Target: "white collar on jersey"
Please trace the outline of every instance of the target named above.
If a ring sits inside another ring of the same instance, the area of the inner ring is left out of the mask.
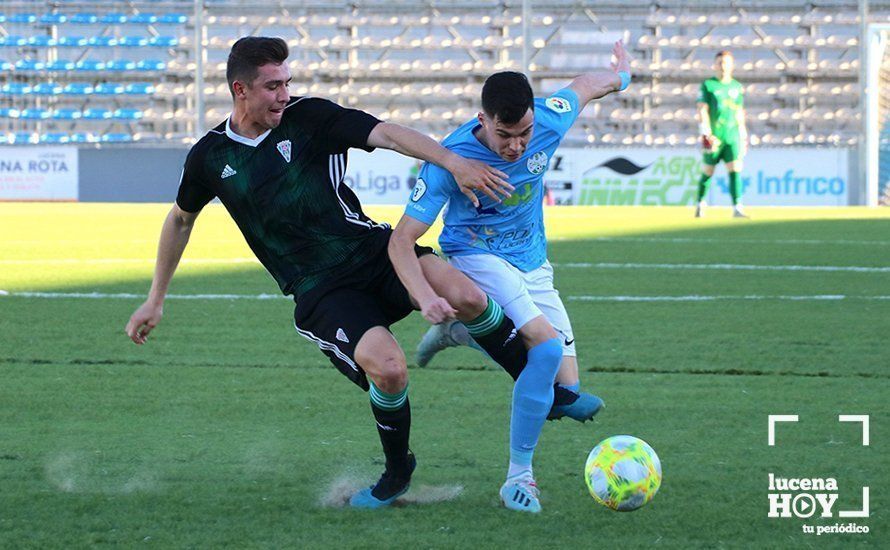
[[[270,133],[272,129],[270,129],[253,139],[247,138],[236,133],[232,130],[230,125],[231,115],[226,119],[225,134],[231,139],[239,143],[253,147],[257,147]]]

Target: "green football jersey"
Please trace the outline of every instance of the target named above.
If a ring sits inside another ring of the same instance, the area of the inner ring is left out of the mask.
[[[344,182],[348,148],[353,147],[372,150],[367,144],[368,135],[380,120],[362,111],[343,108],[327,100],[316,98],[292,98],[284,111],[279,125],[254,139],[249,139],[232,132],[228,120],[212,130],[194,145],[187,156],[177,198],[178,206],[187,212],[196,212],[217,196],[233,218],[253,252],[277,282],[284,293],[299,296],[358,268],[381,250],[381,233],[388,232],[389,225],[376,223],[365,215],[356,196]]]
[[[713,76],[702,83],[699,96],[697,102],[708,104],[710,122],[712,134],[723,142],[739,140],[739,127],[736,114],[744,107],[743,88],[739,82],[733,79],[725,83]]]

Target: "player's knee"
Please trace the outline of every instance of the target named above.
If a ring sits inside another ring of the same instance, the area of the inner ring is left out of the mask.
[[[374,370],[376,375],[372,377],[377,385],[383,392],[394,393],[400,391],[407,385],[408,375],[405,358],[403,354],[390,354],[379,358],[376,362]]]

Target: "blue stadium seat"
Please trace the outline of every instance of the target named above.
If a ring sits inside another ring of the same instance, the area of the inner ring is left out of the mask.
[[[57,95],[63,93],[63,88],[61,85],[53,83],[42,82],[37,84],[32,87],[32,94],[39,95]]]
[[[14,68],[13,64],[9,62],[4,60],[0,60],[0,71],[10,71]]]
[[[94,143],[98,141],[98,138],[92,134],[88,133],[73,133],[69,135],[69,143]]]
[[[132,135],[125,133],[109,133],[101,136],[101,142],[106,143],[125,143],[133,141]]]
[[[179,44],[179,40],[177,37],[169,36],[157,36],[151,38],[149,42],[150,46],[163,47],[175,47]]]
[[[100,108],[88,108],[82,112],[82,118],[86,120],[106,120],[112,117],[112,111],[108,109]]]
[[[151,95],[155,93],[155,88],[154,84],[150,83],[133,83],[126,86],[124,93],[132,95]]]
[[[137,120],[142,119],[144,115],[142,110],[129,108],[121,108],[116,110],[112,114],[112,118],[120,120]]]
[[[90,95],[93,91],[93,85],[82,82],[73,82],[64,87],[62,90],[62,94],[75,95]]]
[[[100,83],[95,86],[94,91],[93,89],[94,94],[103,95],[115,95],[124,93],[124,85],[117,83]]]
[[[34,144],[38,143],[38,138],[37,134],[28,132],[16,132],[8,135],[10,143],[26,143]]]
[[[20,110],[13,108],[0,108],[0,118],[19,118],[20,114]]]
[[[81,60],[75,64],[75,70],[82,71],[100,71],[105,69],[105,63],[101,61],[95,60],[88,60]]]
[[[5,23],[6,21],[6,15],[1,13],[0,14],[0,23]],[[2,135],[1,133],[0,135]]]
[[[118,39],[117,44],[123,47],[143,47],[149,45],[149,39],[145,37],[137,36],[126,36]]]
[[[44,69],[45,65],[43,62],[32,60],[23,59],[16,62],[15,65],[15,70],[20,71],[39,71]]]
[[[70,17],[69,21],[72,23],[81,24],[94,24],[98,22],[98,15],[91,13],[77,13]]]
[[[42,120],[50,118],[50,113],[48,110],[40,108],[27,108],[20,111],[20,119],[37,120]]]
[[[88,40],[88,45],[95,47],[113,47],[119,44],[119,40],[117,38],[110,36],[98,36],[94,37],[90,37]]]
[[[57,40],[51,36],[43,35],[35,35],[28,38],[27,45],[34,47],[52,47],[57,45]]]
[[[77,109],[69,108],[61,108],[53,111],[51,117],[56,120],[76,120],[81,118],[81,111]]]
[[[127,22],[133,24],[154,24],[159,19],[156,15],[149,13],[142,13],[140,14],[135,14],[128,17]]]
[[[111,71],[128,71],[136,69],[136,64],[134,61],[126,60],[113,60],[106,63],[105,69]]]
[[[20,13],[18,14],[14,14],[7,16],[7,21],[10,23],[19,23],[32,24],[37,22],[37,18],[36,14],[30,13]]]
[[[39,135],[39,143],[56,144],[67,143],[70,141],[70,137],[68,133],[60,132],[54,132],[50,133]]]
[[[0,37],[0,47],[19,47],[27,45],[28,40],[25,36],[9,35],[4,37]]]
[[[63,47],[82,47],[87,45],[89,41],[85,38],[80,36],[64,36],[58,38],[57,41],[58,46]]]
[[[164,61],[156,60],[140,60],[136,65],[136,69],[140,71],[162,71],[166,69],[166,64]]]
[[[50,71],[69,71],[74,70],[76,66],[75,62],[71,61],[63,60],[56,60],[45,65],[45,70]]]
[[[53,13],[48,13],[40,16],[40,22],[43,24],[60,24],[64,23],[68,20],[67,16],[63,14]]]
[[[21,83],[16,83],[8,83],[0,86],[0,94],[9,95],[23,95],[30,94],[31,90],[31,86]]]
[[[160,15],[157,22],[160,24],[184,24],[188,21],[188,17],[183,14],[169,13]]]
[[[122,24],[126,23],[127,19],[126,15],[122,13],[109,13],[101,17],[100,22],[104,24]]]

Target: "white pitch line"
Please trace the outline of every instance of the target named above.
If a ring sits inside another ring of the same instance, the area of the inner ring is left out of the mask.
[[[716,301],[763,301],[772,300],[795,301],[830,301],[851,300],[890,301],[890,295],[856,296],[833,295],[706,295],[660,296],[586,295],[572,295],[565,297],[569,301],[605,302],[693,302]],[[20,292],[0,290],[0,297],[12,297],[54,299],[145,299],[145,294],[128,293],[74,292],[70,293],[58,292],[34,292],[26,291]],[[290,299],[290,297],[279,294],[267,294],[170,294],[166,298],[177,300],[263,300]]]
[[[153,258],[149,259],[133,258],[96,258],[88,259],[60,258],[58,259],[8,259],[0,260],[0,265],[39,265],[72,264],[92,265],[103,264],[154,264],[156,260]],[[259,264],[257,258],[204,258],[184,259],[180,261],[180,264],[193,264],[197,265],[204,264]]]
[[[759,265],[737,264],[685,264],[657,263],[583,263],[572,262],[568,263],[553,263],[554,267],[575,268],[620,269],[654,269],[677,270],[731,270],[754,271],[802,271],[827,272],[890,273],[890,267],[840,266],[812,265]]]
[[[741,244],[763,244],[814,245],[818,246],[829,245],[852,245],[875,246],[890,246],[890,241],[846,240],[842,239],[828,240],[804,239],[725,239],[701,237],[696,238],[690,237],[619,237],[592,237],[584,240],[599,242],[638,242],[661,243],[694,243]],[[567,238],[562,240],[571,240]]]

